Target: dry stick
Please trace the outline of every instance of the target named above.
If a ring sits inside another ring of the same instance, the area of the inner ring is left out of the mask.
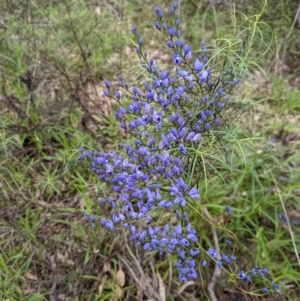
[[[131,267],[123,257],[119,256],[118,256],[119,258],[123,263],[126,267],[129,272],[139,286],[145,291],[146,291],[146,287],[142,284],[136,274]]]
[[[121,256],[117,257],[123,262],[124,266],[126,266],[127,269],[136,282],[142,289],[143,291],[149,293],[147,292],[151,291],[153,295],[153,297],[157,298],[157,300],[162,301],[160,297],[157,292],[150,288],[149,287],[149,283],[146,283],[146,287],[140,280],[141,279],[145,279],[145,277],[138,277],[135,272],[131,267],[129,263]]]
[[[123,232],[124,238],[126,243],[125,246],[125,247],[132,259],[135,265],[135,266],[139,271],[140,275],[140,279],[146,279],[146,276],[143,271],[136,257],[131,250],[131,248],[129,247],[125,232],[124,230]],[[157,292],[152,290],[150,286],[149,281],[147,281],[146,286],[142,285],[143,290],[147,292],[148,290],[153,291],[153,295],[159,300],[162,301],[160,297],[157,293]],[[132,273],[132,275],[139,284],[141,284],[141,282],[136,280],[136,275],[133,275]],[[129,266],[126,261],[126,265],[129,270]],[[124,262],[122,258],[121,256],[121,260]],[[132,269],[131,270],[132,272]]]
[[[50,292],[50,301],[57,301],[56,295],[57,281],[57,273],[56,266],[54,262],[54,257],[49,257],[50,265],[50,267],[54,275],[53,277],[53,281]]]
[[[288,33],[285,38],[284,38],[280,41],[278,46],[276,50],[276,64],[275,71],[278,72],[279,66],[278,67],[279,62],[283,60],[286,51],[287,45],[286,41],[290,38],[291,35],[295,25],[297,21],[300,17],[300,5],[299,5],[294,19],[291,27]],[[281,47],[284,42],[284,50],[280,61],[279,57],[279,54]]]
[[[191,280],[187,282],[180,287],[176,293],[179,295],[181,295],[184,290],[188,287],[194,285],[195,285],[195,281]]]
[[[297,21],[300,15],[300,5],[299,5],[294,19],[290,29],[287,35],[284,40],[287,41],[290,37]],[[283,54],[281,60],[282,61],[283,61],[286,51],[286,50],[288,43],[284,43],[284,49]]]
[[[55,295],[55,293],[57,285],[57,276],[55,275],[53,279],[53,283],[50,291],[50,301],[57,301],[57,299]]]
[[[218,301],[218,300],[214,291],[215,286],[217,281],[221,274],[221,268],[218,267],[216,263],[214,272],[210,282],[207,287],[211,300],[212,301]],[[219,260],[221,259],[219,243],[218,238],[218,236],[215,228],[212,224],[212,229],[214,244],[215,249],[217,252],[217,260]],[[214,220],[211,216],[206,208],[204,208],[204,212],[207,217],[210,221],[214,222]]]
[[[169,266],[169,274],[168,285],[167,290],[167,294],[168,296],[171,290],[172,280],[173,271],[172,266],[173,268],[171,256],[169,255],[168,254]]]
[[[271,172],[271,176],[273,180],[276,192],[278,196],[286,218],[287,220],[287,224],[292,241],[294,249],[295,254],[298,262],[300,268],[300,260],[296,245],[293,231],[291,227],[290,222],[288,219],[288,217],[286,209],[281,195],[275,179],[272,173]],[[300,9],[300,6],[299,7]]]
[[[154,287],[159,287],[158,279],[156,274],[153,262],[153,260],[149,261],[149,263],[153,277],[152,278],[153,283]]]
[[[131,249],[128,244],[127,239],[126,241],[126,246],[125,244],[126,249],[128,252],[130,256],[135,264],[136,268],[139,270],[140,276],[143,278],[141,279],[145,279],[145,277],[146,277],[136,257],[132,252]],[[124,235],[125,239],[126,239],[125,233]]]

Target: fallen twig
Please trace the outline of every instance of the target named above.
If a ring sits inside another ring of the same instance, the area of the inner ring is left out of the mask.
[[[214,272],[210,282],[209,283],[207,287],[208,288],[208,292],[210,296],[211,301],[218,301],[218,300],[214,291],[215,286],[219,277],[220,277],[221,273],[221,268],[218,267],[216,262]],[[212,224],[212,229],[214,244],[215,249],[217,252],[217,260],[220,260],[221,258],[219,243],[217,233],[215,228]],[[215,221],[213,219],[206,208],[204,208],[204,212],[209,220],[213,222]]]

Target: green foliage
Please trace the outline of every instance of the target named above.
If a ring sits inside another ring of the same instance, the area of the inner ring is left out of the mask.
[[[92,211],[97,199],[105,190],[90,173],[86,166],[79,164],[77,149],[82,146],[98,149],[115,149],[120,135],[113,113],[115,104],[105,102],[103,95],[101,80],[123,72],[133,77],[138,63],[126,47],[131,44],[127,34],[132,23],[147,24],[143,36],[151,41],[149,46],[158,57],[160,41],[152,41],[152,12],[155,4],[161,5],[161,1],[66,1],[12,1],[6,1],[0,16],[0,226],[0,300],[48,300],[51,287],[63,297],[71,296],[72,300],[114,300],[121,293],[119,300],[129,300],[139,292],[139,285],[131,274],[137,267],[134,260],[140,255],[133,249],[127,251],[124,237],[111,237],[106,232],[97,233],[87,230],[82,220],[82,212]],[[242,260],[246,271],[255,263],[269,268],[275,281],[289,282],[292,286],[281,293],[292,300],[299,282],[296,251],[293,246],[289,230],[278,218],[283,202],[291,219],[299,219],[300,200],[298,182],[300,177],[299,168],[299,91],[272,71],[283,72],[282,63],[288,65],[288,78],[296,79],[299,64],[290,63],[290,59],[299,63],[299,30],[293,25],[298,1],[284,2],[269,1],[268,8],[260,1],[253,1],[248,5],[229,6],[209,4],[205,2],[182,0],[180,10],[185,40],[191,42],[192,49],[199,49],[203,38],[209,44],[213,61],[221,61],[228,67],[241,70],[247,84],[237,99],[236,109],[227,121],[231,128],[228,134],[213,132],[212,142],[207,147],[193,150],[195,158],[188,170],[192,182],[200,164],[205,168],[201,178],[203,203],[193,203],[194,212],[192,218],[197,222],[205,207],[215,219],[221,247],[225,248],[223,241],[227,238],[234,239],[236,255]],[[170,273],[170,262],[157,259],[154,266],[150,255],[143,261],[146,276],[156,277],[158,272],[170,290],[168,300],[176,300],[177,280]],[[211,227],[199,222],[197,227],[204,247],[211,242]],[[260,79],[252,70],[258,67],[271,82],[261,86]],[[228,220],[224,214],[226,201],[234,206],[234,216]],[[204,289],[211,276],[212,267],[203,273],[201,283]],[[252,84],[260,86],[255,96],[257,100],[247,99]],[[126,271],[125,286],[118,286],[118,270]],[[293,232],[296,242],[300,239],[299,227],[293,225]],[[220,135],[226,142],[221,150]],[[239,123],[233,123],[239,111]],[[275,142],[268,141],[275,136]],[[54,278],[58,284],[53,286]]]

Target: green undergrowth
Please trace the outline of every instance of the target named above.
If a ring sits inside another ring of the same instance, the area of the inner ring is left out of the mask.
[[[160,258],[156,253],[145,256],[128,244],[123,235],[112,237],[106,230],[94,231],[84,223],[83,212],[99,212],[98,198],[105,192],[86,164],[78,160],[80,146],[96,150],[114,150],[121,136],[113,113],[115,105],[104,100],[102,80],[123,73],[131,78],[138,65],[128,33],[132,24],[138,24],[154,55],[158,58],[161,41],[153,39],[153,8],[158,1],[109,1],[13,1],[6,1],[0,16],[0,52],[0,112],[0,300],[132,300],[137,296],[142,299],[143,286],[152,281],[163,282],[168,289],[167,300],[189,300],[191,295],[205,298],[205,288],[211,278],[213,266],[207,267],[197,288],[188,290],[179,297],[177,275],[172,274],[172,258]],[[191,204],[195,209],[191,219],[198,230],[203,248],[211,246],[212,228],[197,221],[206,208],[215,221],[221,248],[226,251],[225,238],[233,239],[236,256],[245,271],[255,264],[269,268],[273,280],[285,284],[278,300],[297,300],[299,281],[299,266],[296,255],[299,251],[300,227],[292,224],[293,240],[288,226],[280,220],[278,214],[286,210],[291,220],[300,221],[299,160],[300,156],[299,135],[299,89],[291,86],[299,68],[290,63],[290,59],[299,61],[299,41],[296,27],[292,28],[297,7],[295,2],[273,5],[271,0],[262,20],[266,22],[262,36],[269,51],[259,61],[266,76],[253,74],[249,65],[260,51],[255,40],[245,69],[247,88],[235,102],[239,112],[239,122],[232,124],[231,134],[226,136],[228,147],[222,152],[203,157],[205,168],[201,190],[203,201]],[[236,23],[244,25],[236,28],[244,39],[256,19],[244,16],[257,14],[264,7],[260,1],[244,6],[240,4],[235,7],[226,5],[216,5],[195,1],[181,1],[180,11],[186,39],[198,50],[202,42],[218,38],[211,47],[228,45],[229,24],[235,24],[230,16],[236,16]],[[221,279],[216,289],[220,301],[241,298],[233,285]],[[229,219],[224,214],[227,203],[233,207],[235,213]],[[288,68],[285,81],[277,74],[286,72],[278,67],[284,62]],[[136,279],[133,271],[143,268],[144,279]],[[227,286],[234,293],[230,296],[223,292]],[[279,60],[270,60],[278,50]],[[247,300],[261,300],[256,296],[249,296]],[[287,41],[283,36],[292,29]],[[267,84],[261,85],[260,79],[267,80]],[[235,50],[237,60],[241,53]],[[291,240],[296,242],[296,251]]]

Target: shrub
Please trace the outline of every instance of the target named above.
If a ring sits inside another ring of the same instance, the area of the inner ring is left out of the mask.
[[[116,101],[120,105],[115,115],[125,135],[133,138],[120,143],[118,151],[108,152],[85,151],[82,147],[80,158],[90,160],[92,170],[110,190],[110,195],[99,200],[102,207],[108,208],[111,215],[99,219],[87,212],[85,217],[93,229],[99,226],[106,228],[112,233],[122,229],[128,234],[128,240],[147,252],[155,252],[162,256],[168,253],[176,258],[173,266],[177,268],[179,280],[184,283],[197,279],[209,261],[214,262],[216,279],[223,268],[232,282],[244,281],[250,282],[265,278],[267,285],[260,290],[267,294],[270,290],[277,291],[281,288],[277,283],[268,281],[266,277],[269,273],[268,269],[255,265],[249,272],[238,268],[237,259],[234,253],[236,243],[227,238],[226,244],[231,251],[225,252],[220,250],[218,237],[206,247],[199,243],[200,232],[195,229],[195,220],[189,217],[195,215],[205,223],[212,226],[215,234],[215,228],[221,228],[229,238],[235,237],[226,227],[226,222],[221,226],[215,224],[208,211],[203,208],[203,213],[195,209],[195,205],[204,201],[200,189],[211,173],[218,171],[216,166],[220,163],[217,152],[222,156],[230,146],[228,142],[232,143],[228,113],[232,110],[231,97],[243,73],[243,67],[254,65],[253,57],[249,60],[250,49],[255,41],[245,30],[244,36],[235,29],[231,39],[222,39],[228,45],[209,50],[203,42],[197,54],[192,52],[191,46],[181,39],[180,22],[177,10],[179,4],[175,0],[170,9],[173,25],[165,24],[164,13],[159,7],[155,8],[156,19],[154,25],[157,31],[165,37],[167,47],[171,53],[172,61],[168,69],[164,69],[146,52],[143,39],[136,25],[131,28],[135,39],[135,50],[140,60],[140,64],[148,76],[143,88],[129,84],[120,74],[117,89],[107,80],[103,81],[106,87],[103,95]],[[226,219],[234,218],[234,209],[226,202],[223,206],[226,213]],[[213,287],[217,279],[210,283],[209,292],[213,301]],[[236,52],[236,48],[240,43],[245,47],[240,53]],[[249,32],[254,34],[257,29],[254,22]]]

